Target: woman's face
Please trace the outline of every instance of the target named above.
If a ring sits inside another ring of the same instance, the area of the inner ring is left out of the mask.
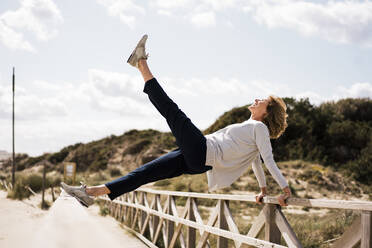
[[[255,102],[247,108],[251,111],[252,115],[254,115],[258,117],[262,117],[262,119],[267,112],[267,107],[270,101],[270,99],[268,98],[264,99],[255,99]]]

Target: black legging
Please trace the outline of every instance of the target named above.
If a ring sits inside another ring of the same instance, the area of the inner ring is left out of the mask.
[[[211,166],[205,165],[206,159],[206,139],[202,133],[168,96],[164,91],[155,78],[153,78],[145,83],[144,91],[148,96],[150,100],[160,113],[166,120],[172,132],[176,139],[176,142],[179,148],[168,153],[152,161],[145,164],[124,176],[105,184],[112,192],[108,195],[111,200],[127,192],[134,190],[144,184],[162,179],[175,177],[184,174],[198,174],[203,173],[212,168]]]

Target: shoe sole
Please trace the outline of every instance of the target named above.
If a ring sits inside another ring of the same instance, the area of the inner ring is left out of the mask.
[[[77,199],[79,203],[83,205],[84,207],[88,208],[90,205],[86,203],[74,194],[71,194],[71,196],[72,196],[76,199]]]
[[[66,193],[78,200],[78,202],[82,205],[87,208],[90,206],[87,204],[72,192],[70,193],[68,193],[68,192],[64,187],[63,185],[62,187]]]
[[[127,60],[127,63],[130,63],[130,61],[135,52],[138,48],[141,43],[145,40],[147,40],[148,36],[149,35],[144,35],[141,39],[137,44],[135,48]]]

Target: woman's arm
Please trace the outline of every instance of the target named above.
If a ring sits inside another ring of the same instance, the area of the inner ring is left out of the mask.
[[[260,188],[266,187],[267,186],[266,183],[265,175],[263,170],[261,160],[259,154],[256,159],[252,161],[252,168],[258,182]]]
[[[256,203],[261,204],[262,204],[262,200],[264,196],[265,197],[267,192],[266,191],[266,181],[264,172],[262,166],[261,160],[259,154],[256,159],[252,162],[252,168],[255,175],[258,181],[259,185],[260,189],[261,187],[261,192],[257,195],[256,196]]]
[[[270,139],[269,132],[266,126],[262,123],[257,125],[255,129],[256,140],[256,144],[261,155],[264,161],[265,165],[273,177],[279,185],[283,190],[284,194],[278,197],[279,204],[283,206],[286,206],[285,200],[291,196],[291,193],[286,180],[283,176],[276,164],[273,157],[271,144]]]

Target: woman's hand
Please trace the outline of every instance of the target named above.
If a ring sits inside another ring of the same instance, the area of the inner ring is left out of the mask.
[[[256,203],[261,204],[263,204],[262,199],[263,201],[263,199],[266,195],[266,187],[262,187],[264,188],[261,188],[261,192],[257,195],[256,196]]]
[[[277,197],[278,203],[279,201],[280,206],[288,206],[288,203],[287,205],[286,201],[290,196],[291,198],[291,192],[289,188],[290,187],[287,187],[283,188],[284,193]]]

